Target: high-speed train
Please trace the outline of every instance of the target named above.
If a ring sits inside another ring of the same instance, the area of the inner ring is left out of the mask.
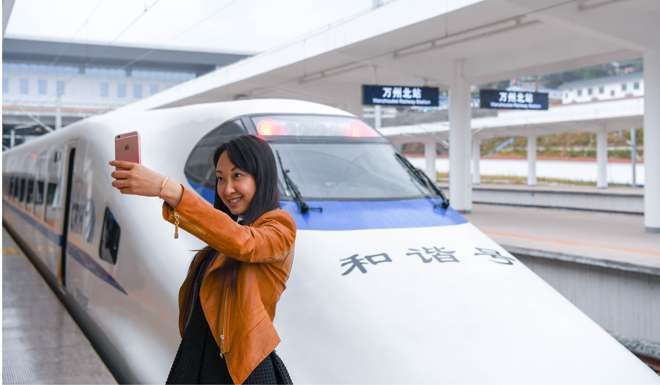
[[[383,136],[354,116],[336,108],[295,100],[257,99],[147,110],[123,109],[84,120],[3,153],[3,221],[58,290],[120,382],[162,383],[166,378],[180,340],[177,324],[177,294],[192,257],[204,244],[183,230],[178,240],[173,237],[174,227],[161,217],[161,199],[121,194],[111,186],[109,159],[114,159],[114,137],[121,132],[139,131],[142,163],[212,201],[214,188],[212,154],[216,147],[238,135],[255,134],[270,142],[280,169],[281,206],[293,215],[298,227],[292,275],[278,307],[275,324],[283,342],[276,348],[297,383],[590,384],[658,384],[657,375],[561,295],[452,208],[424,173],[410,165]]]

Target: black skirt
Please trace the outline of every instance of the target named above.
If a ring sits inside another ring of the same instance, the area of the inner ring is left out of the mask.
[[[220,351],[211,333],[210,329],[202,311],[198,293],[199,283],[207,266],[213,258],[209,258],[201,264],[193,286],[194,303],[191,315],[184,331],[184,335],[175,357],[166,384],[233,384],[224,358],[220,356]],[[257,366],[244,382],[246,384],[292,384],[289,374],[281,359],[273,351]]]

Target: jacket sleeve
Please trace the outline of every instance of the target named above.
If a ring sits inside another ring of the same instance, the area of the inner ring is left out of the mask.
[[[174,223],[178,215],[179,226],[220,252],[240,261],[254,263],[276,262],[285,259],[292,249],[294,244],[296,229],[295,223],[289,214],[281,209],[273,210],[262,215],[253,225],[243,226],[233,221],[231,217],[217,209],[201,197],[184,187],[181,199],[175,209],[164,201],[162,211],[163,218],[169,222]]]

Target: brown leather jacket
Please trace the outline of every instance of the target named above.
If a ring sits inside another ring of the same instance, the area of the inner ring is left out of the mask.
[[[220,252],[218,256],[206,270],[199,293],[202,309],[213,336],[226,361],[229,372],[235,384],[242,384],[252,371],[273,351],[280,341],[273,324],[277,302],[285,288],[292,265],[296,225],[291,216],[284,210],[276,209],[265,213],[249,226],[240,225],[196,194],[184,188],[182,197],[175,209],[164,202],[162,212],[164,219],[179,226]],[[199,252],[193,260],[179,293],[179,327],[182,336],[190,307],[190,299],[194,273],[203,259]],[[230,281],[221,268],[228,255],[241,262],[238,272],[235,288],[230,287]]]

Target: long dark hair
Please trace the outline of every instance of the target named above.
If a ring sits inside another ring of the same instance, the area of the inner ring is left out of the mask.
[[[235,138],[217,148],[213,157],[213,168],[217,165],[220,156],[226,151],[230,160],[235,166],[251,175],[255,179],[256,189],[255,193],[248,209],[242,216],[242,224],[247,225],[251,224],[260,216],[266,212],[280,207],[279,202],[279,194],[277,182],[277,168],[274,155],[269,145],[263,139],[250,135],[244,135]],[[236,216],[232,214],[219,197],[216,186],[214,206],[236,220]]]
[[[243,135],[224,143],[215,150],[213,157],[213,167],[215,168],[221,155],[226,151],[230,160],[235,166],[251,175],[255,180],[255,193],[246,212],[242,214],[241,224],[246,225],[252,224],[255,220],[266,212],[280,207],[276,164],[274,155],[269,145],[262,139],[252,135]],[[240,263],[235,259],[228,255],[222,269],[226,271],[231,280],[231,286],[235,288],[238,270]],[[216,180],[214,207],[230,216],[234,221],[238,217],[231,213],[218,194]],[[213,253],[217,256],[217,251],[208,246],[204,250],[208,253]]]

